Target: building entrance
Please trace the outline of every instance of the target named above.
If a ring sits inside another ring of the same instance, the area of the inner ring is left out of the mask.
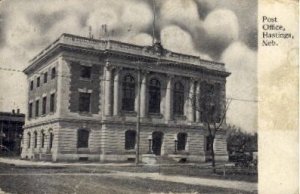
[[[153,132],[152,135],[152,148],[153,154],[157,155],[161,155],[161,149],[163,141],[163,133],[161,132]]]

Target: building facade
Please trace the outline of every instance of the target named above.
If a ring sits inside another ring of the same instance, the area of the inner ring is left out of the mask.
[[[28,112],[23,140],[22,158],[41,160],[64,161],[76,161],[80,160],[99,161],[127,161],[135,159],[135,155],[137,135],[137,121],[139,125],[139,147],[141,160],[144,154],[150,154],[157,157],[180,158],[190,161],[205,161],[208,157],[206,141],[207,133],[201,120],[201,112],[196,110],[193,106],[192,98],[194,94],[202,92],[201,85],[205,83],[218,88],[218,106],[221,112],[225,104],[225,89],[226,77],[230,75],[225,70],[224,64],[203,60],[198,57],[180,54],[166,50],[158,43],[151,46],[139,46],[111,40],[98,40],[67,34],[63,34],[53,43],[31,60],[31,64],[24,70],[28,78]],[[223,132],[219,132],[215,141],[216,160],[227,160],[226,140]]]
[[[21,113],[20,112],[18,108],[17,111],[13,110],[11,111],[13,112],[0,112],[0,156],[3,155],[11,156],[16,155],[20,155],[21,151],[21,142],[23,130],[23,126],[25,122],[25,115]]]

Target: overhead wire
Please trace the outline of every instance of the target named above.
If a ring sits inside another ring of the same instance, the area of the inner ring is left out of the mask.
[[[256,103],[259,101],[257,100],[251,99],[247,99],[232,97],[228,97],[225,99],[230,99],[236,101],[248,102],[252,102]],[[0,71],[9,71],[21,73],[25,73],[21,70],[10,68],[6,68],[0,67]],[[56,73],[55,76],[58,77],[68,78],[72,78],[72,75],[71,75]],[[101,81],[112,81],[113,85],[114,83],[115,85],[116,81],[112,79],[113,80],[108,80],[101,78],[96,80]],[[190,90],[189,89],[185,89],[184,92],[186,94],[191,95],[195,93],[196,92],[190,92]],[[42,76],[44,75],[44,71],[43,73],[33,73],[33,75]],[[43,83],[42,79],[39,87],[42,87]],[[160,87],[161,89],[165,90],[168,88],[166,87]],[[122,85],[123,81],[121,79],[118,83],[120,84],[121,83]],[[85,80],[88,81],[92,82],[95,80],[91,79],[89,80]],[[142,80],[139,84],[143,85],[144,84]],[[148,87],[151,85],[147,84],[145,85]],[[175,89],[170,89],[171,91]],[[201,78],[203,76],[202,74]],[[186,88],[185,86],[184,88]]]

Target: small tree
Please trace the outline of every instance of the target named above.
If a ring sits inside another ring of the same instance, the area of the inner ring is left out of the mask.
[[[253,152],[257,151],[257,133],[251,134],[253,133],[248,133],[233,125],[234,126],[229,125],[227,128],[227,139],[228,151],[233,152]]]
[[[200,91],[194,93],[191,98],[191,103],[194,110],[199,113],[201,122],[203,122],[206,129],[208,133],[207,139],[208,147],[211,157],[213,173],[216,173],[215,155],[214,148],[214,143],[217,131],[221,130],[224,126],[226,117],[226,113],[231,102],[231,99],[226,99],[222,99],[221,93],[221,89],[220,84],[209,84],[205,82],[201,82]]]

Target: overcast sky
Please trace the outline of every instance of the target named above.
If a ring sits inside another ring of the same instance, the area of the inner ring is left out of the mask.
[[[227,97],[232,97],[236,99],[245,99],[250,101],[233,100],[229,109],[227,122],[240,127],[244,130],[252,132],[257,130],[257,104],[251,100],[257,100],[257,78],[256,74],[257,56],[257,0],[156,0],[156,35],[161,41],[164,47],[170,50],[199,56],[204,59],[224,62],[227,70],[232,73],[227,82]],[[90,25],[95,38],[99,37],[101,25],[106,24],[109,32],[113,32],[113,38],[122,41],[143,45],[150,45],[152,41],[153,8],[150,0],[60,0],[5,0],[0,2],[0,67],[21,70],[28,66],[28,61],[63,33],[70,33],[87,37]],[[26,113],[26,96],[27,84],[25,75],[18,72],[0,70],[0,111],[10,111],[14,108],[20,108],[22,112]]]

